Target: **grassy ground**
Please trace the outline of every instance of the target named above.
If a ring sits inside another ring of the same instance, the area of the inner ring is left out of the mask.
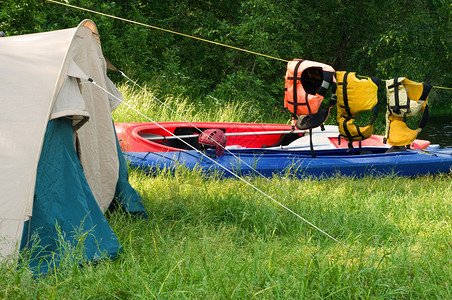
[[[285,123],[289,124],[291,116],[288,112],[282,113],[279,115],[269,115],[255,107],[247,103],[229,102],[211,97],[195,101],[181,97],[176,97],[172,95],[160,95],[159,91],[151,89],[145,91],[132,88],[124,84],[120,89],[126,101],[131,106],[123,105],[113,112],[113,117],[116,122],[149,122],[153,120],[161,122],[174,121],[181,121],[228,122],[281,123]],[[142,113],[142,114],[137,113],[136,109]],[[158,97],[154,98],[154,92]]]
[[[180,169],[175,173],[162,172],[151,178],[138,171],[131,171],[131,183],[142,195],[149,218],[144,221],[115,211],[107,216],[125,249],[117,261],[106,260],[96,264],[87,263],[81,268],[73,264],[65,264],[53,273],[39,278],[33,278],[25,265],[5,264],[0,266],[0,298],[13,299],[86,299],[179,299],[184,298],[233,299],[370,299],[447,299],[452,297],[452,226],[452,175],[415,178],[335,178],[319,181],[311,179],[293,179],[286,177],[274,177],[270,181],[260,178],[246,178],[252,183],[339,240],[342,244],[335,242],[242,183],[234,179],[220,180],[217,176],[203,177],[198,172]],[[166,102],[190,120],[221,121],[252,121],[249,112],[239,110],[242,105],[226,104],[213,110],[202,111],[182,100],[166,97]],[[138,105],[140,110],[158,122],[176,119],[158,105],[150,103],[145,95],[123,88],[126,98]],[[141,117],[124,107],[114,114],[115,121],[138,121]]]

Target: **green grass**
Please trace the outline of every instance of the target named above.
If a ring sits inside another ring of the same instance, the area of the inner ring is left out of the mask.
[[[24,263],[19,265],[3,263],[0,267],[0,298],[11,299],[185,299],[395,299],[450,299],[452,295],[452,219],[452,175],[405,178],[392,177],[332,178],[320,181],[312,179],[293,179],[288,177],[260,178],[246,178],[252,183],[339,240],[344,246],[330,239],[238,180],[203,176],[197,171],[181,169],[174,172],[163,171],[150,178],[136,169],[131,171],[130,182],[141,194],[149,216],[147,220],[136,219],[121,212],[109,213],[108,219],[124,247],[122,255],[115,261],[105,260],[95,264],[86,262],[82,268],[68,263],[47,276],[33,278]],[[249,114],[237,112],[237,104],[231,103],[203,111],[192,108],[188,101],[164,96],[166,100],[190,120],[227,121],[251,121]],[[166,121],[175,119],[157,105],[151,104],[144,95],[137,94],[123,87],[126,96],[157,121]],[[123,106],[114,115],[116,121],[137,121],[140,117]]]
[[[255,107],[250,103],[233,101],[229,101],[208,97],[196,99],[189,99],[185,97],[179,97],[172,95],[162,95],[159,90],[151,89],[144,91],[137,88],[133,88],[127,85],[121,85],[120,90],[124,97],[127,105],[122,105],[112,113],[115,122],[150,122],[150,120],[158,122],[179,121],[202,122],[248,122],[257,123],[261,122],[270,123],[288,123],[291,117],[290,113],[286,112],[279,115],[269,115]],[[136,110],[142,113],[140,115]]]

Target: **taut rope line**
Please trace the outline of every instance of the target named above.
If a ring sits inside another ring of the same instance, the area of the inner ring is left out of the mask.
[[[340,244],[348,248],[348,247],[330,235],[284,205],[252,184],[247,181],[240,176],[235,173],[206,155],[188,143],[180,137],[171,132],[136,109],[127,103],[119,100],[133,110],[137,112],[142,116],[150,121],[155,124],[162,129],[191,148],[195,150],[200,154],[204,156],[217,165],[231,174],[235,177],[239,179],[277,204],[319,231]],[[203,131],[197,127],[183,116],[179,114],[161,100],[152,94],[143,87],[133,80],[120,70],[115,67],[114,69],[124,77],[146,93],[151,96],[151,98],[157,101],[171,111],[183,119],[192,126],[200,132]],[[239,161],[247,166],[256,173],[263,178],[271,182],[270,178],[267,178],[257,170],[242,160],[233,153],[224,147],[224,148],[226,151]],[[99,86],[94,82],[93,82],[97,87],[103,90],[110,95],[110,93]],[[218,142],[214,141],[220,146],[223,147]]]
[[[200,151],[182,139],[175,135],[170,131],[155,121],[151,119],[129,104],[111,93],[102,87],[97,84],[93,79],[89,78],[87,83],[90,83],[94,85],[98,88],[117,100],[124,104],[151,122],[156,125],[169,134],[176,137],[182,142],[213,163],[217,165],[226,171],[258,192],[297,217],[329,238],[348,249],[350,248],[338,240],[300,215],[295,212],[260,189],[240,176],[235,173]]]
[[[255,186],[243,178],[217,162],[200,151],[182,139],[181,139],[165,128],[127,103],[120,99],[103,88],[91,79],[88,81],[97,87],[138,113],[139,114],[153,123],[169,134],[176,137],[182,142],[206,158],[249,186],[271,200],[278,205],[294,215],[317,230],[336,242],[348,249],[348,247],[344,244],[326,232],[315,225],[292,210],[266,193]],[[46,1],[89,12],[120,20],[131,23],[167,32],[191,38],[218,45],[242,51],[253,54],[286,62],[289,61],[263,54],[232,46],[195,37],[169,30],[146,24],[130,20],[99,12],[56,1],[52,0],[46,0]],[[134,81],[127,77],[124,73],[120,71],[121,75],[125,77],[136,84]]]
[[[154,29],[189,38],[220,46],[225,47],[244,52],[264,57],[280,61],[287,63],[290,61],[288,60],[272,56],[249,50],[221,43],[190,35],[159,27],[139,22],[127,19],[104,13],[96,11],[73,5],[53,0],[45,0],[48,2],[61,5],[80,10],[100,15],[115,19],[134,24]],[[437,89],[452,90],[452,87],[433,86],[433,88]],[[365,76],[360,76],[365,78],[369,78],[371,77]]]
[[[146,89],[130,78],[128,76],[118,69],[116,69],[122,76],[131,82],[142,90],[147,94],[153,99],[157,101],[166,108],[181,118],[189,124],[194,128],[200,133],[203,131],[195,125],[180,114],[178,113],[161,100],[159,99],[151,93]],[[221,144],[216,141],[212,139],[213,143],[214,142],[219,146],[225,149],[226,153],[227,152],[242,163],[249,167],[252,170],[257,174],[263,178],[264,178],[270,181],[270,179],[266,178],[264,175],[254,168],[245,162],[243,161],[227,148],[222,146]],[[181,137],[177,136],[177,139],[181,139]]]
[[[201,38],[178,32],[172,30],[166,29],[151,25],[131,20],[104,13],[99,12],[92,10],[61,2],[53,0],[46,0],[46,1],[57,4],[80,10],[100,15],[130,23],[146,27],[162,31],[177,35],[183,36],[189,38],[199,40],[208,43],[241,51],[252,54],[269,58],[276,60],[282,61],[287,63],[289,61],[280,58],[260,53],[241,48],[221,43]]]

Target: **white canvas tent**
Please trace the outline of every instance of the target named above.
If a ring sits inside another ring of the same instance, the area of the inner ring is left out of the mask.
[[[144,212],[140,197],[129,185],[121,151],[119,150],[110,112],[119,105],[119,101],[86,80],[90,77],[99,85],[121,99],[121,95],[106,74],[106,62],[103,56],[97,29],[93,21],[85,20],[76,28],[26,35],[0,38],[0,184],[1,188],[0,205],[0,258],[8,257],[17,250],[24,233],[24,223],[34,219],[34,199],[49,201],[42,210],[44,214],[51,214],[51,209],[56,208],[54,214],[63,215],[74,209],[66,206],[70,199],[83,208],[88,206],[80,203],[94,197],[102,216],[116,195],[122,199],[122,206],[133,212]],[[55,144],[46,143],[53,138],[49,132],[50,120],[63,120],[61,124],[70,122],[72,143],[68,148],[53,135],[60,131],[52,131]],[[57,170],[66,160],[72,160],[74,170]],[[94,216],[94,209],[90,207],[85,213]],[[94,217],[92,226],[99,228],[98,220]],[[78,226],[76,218],[71,221],[71,226]],[[80,189],[85,189],[86,196],[81,195]],[[38,165],[44,170],[38,173]],[[59,201],[63,203],[58,207],[55,203]],[[87,182],[89,187],[82,187]],[[39,185],[43,190],[37,191]]]

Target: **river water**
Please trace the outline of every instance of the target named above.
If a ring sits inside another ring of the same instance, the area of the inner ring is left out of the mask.
[[[428,140],[433,144],[439,144],[441,148],[452,148],[452,115],[448,116],[431,116],[428,122],[422,131],[419,133],[418,138]]]

